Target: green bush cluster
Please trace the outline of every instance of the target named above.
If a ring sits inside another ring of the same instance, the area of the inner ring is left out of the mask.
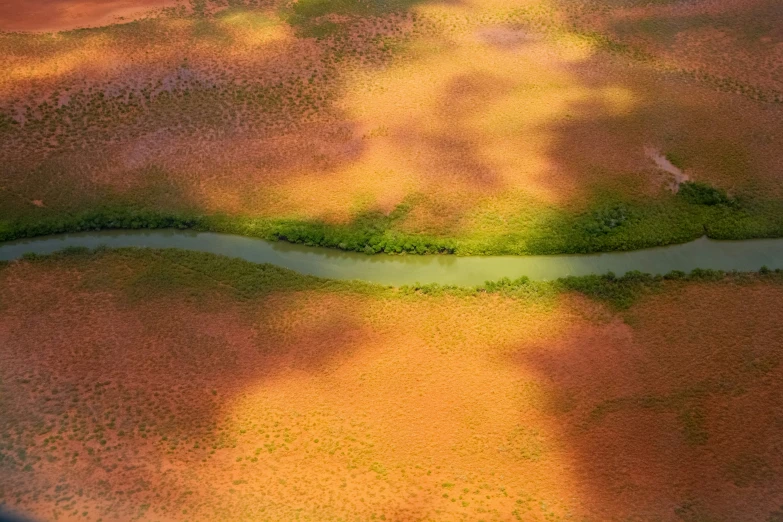
[[[727,279],[740,280],[751,277],[749,273],[729,272],[718,270],[696,268],[692,272],[673,271],[663,275],[654,275],[637,271],[631,271],[620,277],[611,272],[603,275],[571,276],[551,281],[532,281],[525,276],[514,280],[505,278],[495,281],[489,281],[474,290],[478,292],[498,293],[508,296],[541,297],[564,291],[573,291],[599,301],[605,302],[618,309],[627,309],[641,296],[662,290],[665,281],[695,282],[715,282]],[[437,285],[419,285],[413,288],[426,295],[439,295],[450,288]],[[783,273],[780,269],[772,270],[762,266],[757,275],[783,283]]]
[[[640,296],[660,290],[664,281],[705,282],[715,282],[730,278],[737,279],[747,275],[737,272],[727,272],[719,270],[696,268],[689,273],[674,271],[664,275],[654,275],[637,271],[630,271],[620,278],[610,272],[604,275],[574,276],[559,279],[556,283],[560,288],[581,293],[596,300],[606,302],[619,309],[629,308]],[[766,267],[760,267],[759,274],[763,277],[772,277],[783,282],[783,273],[780,269],[772,270]]]
[[[32,209],[22,218],[0,218],[0,242],[51,234],[105,229],[184,228],[242,235],[373,254],[378,253],[394,254],[523,255],[578,254],[613,251],[625,251],[686,242],[705,235],[715,239],[741,239],[783,236],[783,204],[750,202],[711,205],[688,202],[678,196],[646,205],[608,204],[581,215],[553,213],[533,226],[525,225],[520,231],[501,236],[478,234],[474,237],[448,238],[417,235],[399,231],[399,225],[413,206],[404,203],[388,215],[368,212],[357,216],[349,223],[337,225],[325,222],[223,215],[201,215],[193,211],[165,211],[118,202],[78,212],[57,213],[49,209]]]
[[[616,205],[614,206],[596,211],[586,223],[584,229],[589,236],[604,235],[621,226],[629,220],[629,211],[625,205]]]
[[[391,254],[409,253],[414,254],[453,254],[456,250],[451,241],[398,235],[384,231],[376,231],[369,229],[335,228],[319,224],[278,224],[273,226],[270,238],[276,240],[281,240],[313,246],[317,246],[337,248],[341,250],[361,252],[368,254],[384,253]]]
[[[634,301],[638,295],[663,279],[661,276],[654,276],[636,271],[632,271],[619,278],[610,272],[605,275],[599,275],[575,277],[571,276],[560,280],[560,284],[565,289],[579,292],[592,298],[610,303],[619,308],[628,308]]]
[[[100,208],[84,212],[37,220],[25,219],[6,221],[0,221],[0,241],[7,241],[45,235],[111,229],[144,229],[176,228],[180,229],[199,228],[204,219],[194,215],[175,214],[152,210],[138,210],[121,207],[116,208]]]
[[[783,204],[779,202],[729,198],[723,191],[697,185],[690,194],[691,187],[685,189],[685,193],[646,203],[628,203],[602,204],[593,211],[580,215],[554,214],[545,222],[522,233],[507,236],[504,240],[491,243],[492,248],[484,251],[458,241],[456,252],[461,255],[470,254],[581,254],[614,251],[626,251],[687,242],[705,236],[714,239],[744,239],[783,237]]]
[[[510,290],[514,290],[520,287],[525,287],[531,285],[531,280],[526,276],[522,276],[522,277],[512,280],[506,277],[495,281],[486,281],[483,287],[487,292],[500,293]]]
[[[388,230],[388,224],[364,221],[348,227],[338,227],[316,222],[302,222],[220,216],[205,216],[192,213],[167,213],[162,211],[119,206],[98,208],[94,210],[41,219],[24,219],[0,221],[0,242],[54,234],[111,229],[158,229],[167,228],[190,229],[247,235],[275,241],[280,240],[312,246],[328,247],[371,254],[380,253],[399,254],[403,253],[420,254],[453,254],[456,248],[453,241],[397,234]]]
[[[705,205],[709,206],[720,205],[733,205],[737,202],[728,196],[723,190],[715,188],[707,184],[699,182],[686,181],[680,184],[677,195],[689,203],[699,205]]]

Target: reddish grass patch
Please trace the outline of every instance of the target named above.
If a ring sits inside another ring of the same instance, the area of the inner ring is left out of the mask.
[[[227,9],[204,17],[162,16],[134,25],[66,35],[2,35],[0,48],[0,123],[7,121],[0,158],[7,167],[0,175],[6,217],[37,215],[27,202],[45,200],[48,213],[88,207],[107,197],[166,210],[193,209],[204,212],[345,223],[365,213],[388,212],[404,202],[412,211],[393,225],[395,231],[480,240],[530,232],[546,210],[580,212],[603,199],[643,202],[668,197],[667,174],[645,155],[646,146],[681,157],[687,176],[749,198],[781,198],[781,110],[778,104],[762,104],[703,81],[693,82],[668,72],[694,68],[660,56],[644,64],[603,51],[597,40],[562,29],[568,8],[532,9],[528,0],[508,6],[485,2],[416,6],[415,12],[329,19],[334,26],[324,38],[311,38],[269,8]],[[597,28],[610,35],[616,21],[611,12],[600,12]],[[642,10],[652,16],[672,16],[671,8]],[[732,63],[745,63],[741,51],[732,52]],[[761,18],[757,1],[747,16]],[[592,17],[582,17],[578,27],[591,27]],[[744,76],[741,81],[756,86],[756,77]]]
[[[783,373],[779,363],[782,288],[767,284],[670,284],[663,293],[646,299],[621,317],[583,298],[565,295],[554,302],[524,302],[486,294],[471,298],[374,296],[348,292],[298,291],[240,300],[226,285],[179,286],[147,296],[138,285],[153,259],[106,254],[85,263],[16,263],[0,275],[0,337],[2,497],[7,506],[44,517],[120,520],[131,518],[289,520],[297,513],[310,518],[496,520],[549,520],[560,517],[601,520],[693,518],[763,520],[783,503],[781,454]]]
[[[152,11],[181,5],[181,0],[30,0],[22,3],[4,2],[0,5],[0,31],[17,32],[55,32],[87,27],[93,27],[131,20],[147,15]]]

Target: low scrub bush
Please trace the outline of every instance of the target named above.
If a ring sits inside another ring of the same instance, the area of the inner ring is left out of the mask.
[[[118,208],[103,208],[40,220],[23,219],[14,221],[0,222],[0,241],[6,241],[53,234],[110,229],[144,229],[176,228],[180,229],[197,228],[203,223],[204,218],[195,215],[173,214],[149,210],[136,210],[128,208],[120,207]]]
[[[605,275],[598,275],[564,278],[559,280],[561,288],[579,292],[589,297],[610,303],[619,308],[629,308],[640,294],[649,290],[653,285],[661,280],[661,276],[654,276],[636,271],[631,271],[619,279],[611,272]]]
[[[612,273],[603,275],[573,276],[551,281],[532,281],[526,277],[516,279],[504,278],[476,287],[419,283],[395,289],[387,286],[357,281],[330,280],[300,274],[284,268],[267,264],[259,264],[219,255],[176,249],[159,250],[130,248],[115,249],[100,247],[93,250],[75,247],[49,255],[28,254],[23,257],[26,261],[41,262],[49,260],[83,263],[88,256],[121,256],[125,262],[138,267],[138,273],[124,284],[129,297],[142,299],[180,287],[187,288],[191,296],[216,285],[233,290],[239,298],[246,299],[262,296],[274,291],[299,291],[319,289],[325,291],[349,291],[368,295],[431,296],[451,295],[465,297],[475,296],[481,293],[494,293],[515,299],[536,300],[551,298],[562,292],[577,292],[621,310],[629,308],[640,297],[661,291],[666,283],[685,282],[714,282],[728,280],[745,284],[759,277],[768,282],[783,283],[783,273],[779,270],[768,270],[757,273],[733,273],[704,269],[695,269],[689,274],[675,271],[663,276],[633,271],[619,277]],[[8,263],[0,263],[0,268],[7,267]]]
[[[691,273],[689,277],[690,280],[699,281],[717,281],[725,278],[726,274],[725,272],[720,270],[705,269],[695,268]]]
[[[608,234],[628,221],[630,212],[625,205],[616,205],[611,207],[599,210],[593,213],[585,224],[584,230],[588,235],[593,236]]]
[[[44,235],[105,229],[147,229],[176,228],[220,232],[372,254],[542,255],[553,254],[579,254],[633,250],[691,241],[705,235],[714,239],[743,239],[767,237],[783,237],[783,203],[767,201],[743,200],[741,204],[695,204],[691,201],[729,201],[720,191],[718,196],[699,196],[688,202],[685,196],[670,196],[666,200],[647,203],[604,202],[591,211],[577,215],[555,210],[545,211],[535,222],[522,222],[507,233],[481,233],[480,228],[464,236],[446,237],[411,234],[400,230],[415,202],[406,202],[390,213],[363,212],[346,224],[335,224],[319,221],[220,215],[201,215],[191,211],[166,211],[119,202],[77,212],[59,212],[50,208],[27,210],[25,217],[14,217],[15,208],[4,214],[12,216],[0,220],[0,242]]]
[[[376,15],[386,11],[408,8],[419,0],[297,0],[292,6],[291,10],[293,15],[289,20],[294,24],[303,23],[315,18],[331,14],[348,15]]]
[[[17,121],[10,116],[0,111],[0,131],[11,129],[19,125]]]
[[[703,183],[687,181],[681,184],[677,195],[692,204],[712,206],[717,205],[734,205],[736,201],[729,197],[724,191]]]

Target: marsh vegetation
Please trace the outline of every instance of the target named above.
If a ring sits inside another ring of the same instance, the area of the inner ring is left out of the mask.
[[[718,6],[713,2],[638,5],[546,0],[474,1],[451,4],[416,1],[203,2],[173,6],[127,23],[56,33],[0,33],[0,139],[0,228],[5,239],[47,231],[113,226],[115,213],[138,216],[130,222],[149,227],[195,215],[203,227],[358,251],[481,254],[529,254],[629,249],[690,240],[705,233],[714,238],[770,237],[783,235],[779,172],[783,166],[782,79],[767,71],[780,70],[780,29],[775,23],[776,2],[762,0]],[[645,153],[652,148],[686,171],[690,181],[715,190],[737,204],[704,205],[703,199],[678,196],[670,191],[671,175]],[[685,57],[682,42],[699,49]]]
[[[768,520],[783,504],[779,491],[782,377],[779,352],[782,274],[672,274],[668,277],[585,278],[542,284],[524,280],[491,282],[481,288],[414,287],[392,288],[303,277],[280,269],[203,254],[142,250],[74,251],[0,266],[0,398],[0,503],[47,520],[278,520],[299,518],[375,520],[620,520],[632,517],[689,520],[688,516],[720,520]]]
[[[275,267],[193,252],[101,248],[0,263],[0,506],[46,520],[178,520],[755,521],[783,521],[783,365],[783,273],[763,267],[758,273],[693,272],[608,274],[544,282],[503,279],[472,287],[415,284],[397,288],[303,276]],[[625,250],[709,238],[783,237],[783,3],[777,0],[202,0],[158,2],[31,0],[0,5],[0,241],[71,231],[159,228],[210,230],[374,254],[552,254]]]

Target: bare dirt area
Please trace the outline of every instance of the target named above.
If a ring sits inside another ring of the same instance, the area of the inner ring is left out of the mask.
[[[294,282],[254,283],[229,262],[217,270],[151,253],[117,253],[13,264],[0,271],[0,467],[0,503],[45,520],[418,520],[773,520],[783,505],[783,421],[780,355],[782,287],[772,282],[671,283],[621,314],[573,293],[522,299],[490,294],[431,296]]]
[[[53,32],[64,31],[80,28],[104,26],[120,22],[127,22],[165,8],[172,8],[181,5],[181,0],[33,0],[21,4],[10,1],[0,2],[0,31],[13,32]]]

